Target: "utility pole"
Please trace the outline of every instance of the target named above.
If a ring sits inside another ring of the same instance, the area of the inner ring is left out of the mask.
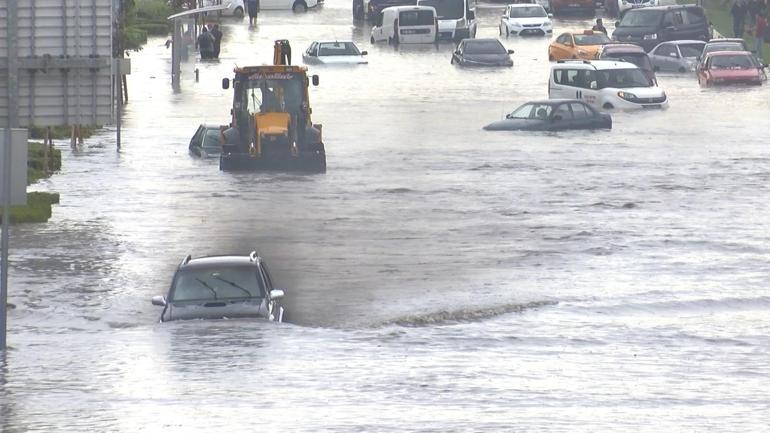
[[[18,127],[18,98],[17,17],[18,13],[17,2],[13,0],[8,0],[7,5],[7,39],[8,67],[7,71],[8,85],[7,124],[5,130],[5,141],[3,159],[3,193],[2,232],[0,242],[0,297],[0,351],[4,352],[7,347],[7,312],[8,278],[9,227],[11,200],[11,162],[12,128]]]

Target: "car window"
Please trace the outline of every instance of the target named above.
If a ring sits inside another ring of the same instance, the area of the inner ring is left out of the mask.
[[[559,69],[554,71],[554,80],[556,83],[571,86],[575,86],[576,79],[578,75],[579,71],[575,69]]]
[[[753,56],[749,55],[719,55],[711,58],[710,68],[715,69],[750,69],[758,67],[753,60]]]
[[[428,10],[421,10],[417,11],[401,11],[398,18],[399,26],[405,27],[409,26],[434,25],[434,15],[432,11]]]
[[[377,17],[375,24],[376,27],[382,27],[384,18],[384,12],[381,12]]]
[[[568,34],[562,34],[557,38],[557,42],[563,44],[567,44],[571,42],[571,36]]]
[[[545,11],[542,6],[536,5],[538,6],[532,6],[511,8],[509,16],[512,18],[522,18],[547,17],[547,13]]]
[[[572,120],[572,114],[569,108],[569,103],[565,103],[557,106],[553,114],[553,119],[555,120],[559,119],[564,120]]]
[[[576,45],[600,45],[609,43],[612,41],[603,33],[598,32],[593,34],[575,34],[574,36]]]
[[[680,54],[684,57],[698,57],[702,55],[705,44],[701,43],[702,44],[698,44],[692,43],[694,44],[683,44],[679,45]]]
[[[664,12],[657,10],[632,9],[624,15],[620,22],[620,27],[656,27],[659,23]]]
[[[641,70],[637,68],[631,69],[623,69],[605,70],[599,71],[600,80],[599,85],[600,88],[622,88],[645,87],[650,87],[651,83]]]
[[[589,113],[586,109],[584,105],[579,103],[572,103],[571,106],[572,111],[575,119],[586,119],[584,118],[592,117],[592,113]]]
[[[185,301],[197,301],[218,300],[238,298],[264,297],[264,289],[253,265],[246,266],[221,266],[214,268],[197,268],[181,270],[175,279],[170,295],[172,302]]]
[[[704,24],[706,20],[704,15],[699,9],[693,8],[687,8],[683,14],[684,18],[684,23],[692,25]]]
[[[662,25],[665,29],[665,27],[670,27],[674,26],[674,12],[666,12],[663,18]]]
[[[497,40],[469,40],[464,43],[463,53],[470,54],[506,54],[507,52],[503,45]]]
[[[207,129],[204,137],[202,147],[207,148],[216,148],[220,147],[220,131],[217,129]]]
[[[673,44],[664,44],[660,46],[659,46],[655,52],[656,55],[669,57],[677,57],[678,55]],[[672,54],[675,54],[675,56],[672,56]]]
[[[360,53],[356,46],[351,42],[330,42],[328,43],[322,43],[318,44],[318,56],[352,56],[359,55]]]

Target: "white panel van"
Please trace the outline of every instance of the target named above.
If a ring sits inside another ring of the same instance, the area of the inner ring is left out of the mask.
[[[435,8],[426,6],[397,6],[383,9],[372,28],[370,41],[373,43],[386,41],[390,44],[408,44],[431,43],[437,42],[437,20]]]

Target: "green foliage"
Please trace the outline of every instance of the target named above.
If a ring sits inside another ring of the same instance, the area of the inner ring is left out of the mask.
[[[71,126],[57,126],[51,128],[51,139],[65,139],[71,137]],[[29,137],[35,139],[44,139],[47,127],[37,127],[33,126],[29,128]],[[80,131],[84,139],[92,136],[95,131],[103,127],[99,125],[89,125],[91,126],[82,125]]]
[[[169,34],[171,30],[171,24],[166,18],[179,10],[173,2],[162,0],[125,0],[124,5],[125,10],[122,28],[122,42],[124,50],[138,51],[146,43],[148,35],[154,35],[161,36]]]
[[[11,216],[10,223],[46,222],[51,216],[52,212],[51,205],[59,203],[60,198],[58,193],[36,192],[27,193],[27,205],[23,206],[12,206],[10,214]]]

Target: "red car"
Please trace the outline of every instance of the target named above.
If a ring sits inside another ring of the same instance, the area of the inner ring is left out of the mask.
[[[768,66],[759,63],[757,59],[751,52],[743,51],[720,51],[708,53],[700,64],[697,70],[698,81],[701,86],[707,86],[727,84],[750,84],[761,85],[767,78],[764,70]]]

